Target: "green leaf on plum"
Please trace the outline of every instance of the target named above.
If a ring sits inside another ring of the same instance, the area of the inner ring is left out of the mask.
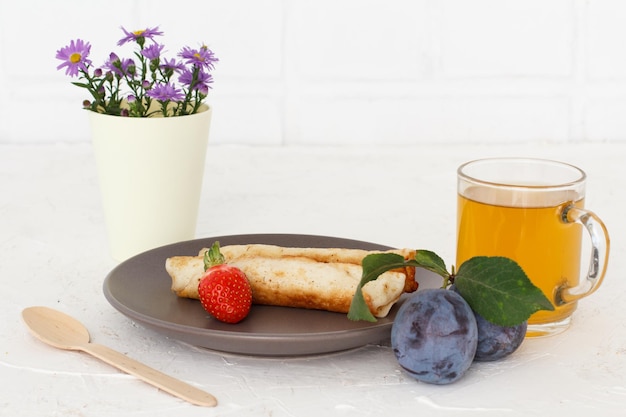
[[[399,268],[406,266],[406,262],[403,256],[393,253],[380,253],[367,255],[362,261],[362,277],[357,287],[350,306],[348,314],[348,319],[357,321],[360,320],[374,322],[378,321],[371,312],[363,296],[362,287],[369,282],[376,279],[383,273],[392,269]]]
[[[476,257],[464,262],[454,276],[448,273],[444,261],[432,251],[418,249],[414,259],[405,260],[401,255],[390,253],[379,253],[367,255],[362,262],[362,277],[357,287],[348,312],[348,319],[357,321],[361,320],[373,322],[377,320],[370,311],[363,297],[362,287],[369,282],[376,279],[383,273],[390,270],[409,266],[423,268],[442,276],[444,280],[443,288],[453,281],[459,293],[477,313],[490,322],[505,326],[514,326],[527,320],[530,315],[539,310],[554,310],[554,306],[538,287],[530,281],[521,267],[512,259],[501,257]]]
[[[503,326],[514,326],[527,320],[530,315],[539,310],[554,310],[554,306],[538,287],[531,282],[521,267],[514,261],[505,257],[488,257],[480,256],[469,259],[460,266],[454,279],[454,284],[461,295],[475,311],[488,321]]]

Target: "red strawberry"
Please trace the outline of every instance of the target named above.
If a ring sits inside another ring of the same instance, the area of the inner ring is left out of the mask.
[[[204,254],[205,272],[199,283],[198,290],[201,302],[205,310],[218,320],[228,323],[238,323],[248,315],[252,302],[252,293],[250,284],[244,273],[238,268],[224,263],[224,258],[219,249],[219,242],[215,242],[209,251]]]

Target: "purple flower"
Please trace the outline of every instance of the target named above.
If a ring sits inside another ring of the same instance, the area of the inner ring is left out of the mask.
[[[208,73],[201,70],[196,70],[192,71],[187,69],[181,74],[179,78],[179,82],[184,85],[188,86],[190,90],[199,90],[205,95],[210,87],[209,84],[213,83],[212,75]]]
[[[155,43],[146,47],[141,50],[141,54],[145,57],[150,60],[158,60],[162,51],[164,47],[164,45],[160,45],[160,44]]]
[[[77,76],[79,71],[87,72],[88,66],[92,63],[88,58],[91,46],[88,42],[78,39],[76,41],[72,40],[68,46],[62,48],[56,52],[56,58],[65,62],[57,66],[57,70],[66,67],[66,75],[70,75],[72,77]]]
[[[192,49],[188,47],[184,47],[178,55],[183,58],[186,64],[196,65],[210,69],[214,69],[214,63],[219,61],[214,55],[214,53],[205,45],[204,45],[198,49]]]
[[[115,53],[111,53],[108,61],[104,64],[104,68],[109,70],[119,77],[123,77],[127,75],[134,76],[135,72],[135,64],[133,60],[129,58],[127,59],[120,59]]]
[[[126,36],[118,41],[118,45],[122,45],[128,42],[135,41],[141,45],[144,45],[145,39],[149,39],[153,40],[153,37],[163,35],[163,32],[159,31],[158,26],[154,28],[148,28],[132,32],[128,32],[125,28],[121,28]]]
[[[164,117],[184,115],[197,112],[203,101],[207,96],[213,82],[212,71],[219,60],[205,44],[199,44],[196,48],[186,47],[180,49],[172,60],[163,55],[167,49],[157,38],[164,33],[156,26],[130,32],[121,26],[124,36],[116,42],[119,47],[131,42],[135,52],[128,58],[124,58],[112,52],[101,66],[94,67],[90,58],[91,44],[80,39],[72,40],[70,44],[56,51],[56,58],[62,61],[56,69],[64,69],[66,74],[82,80],[71,84],[87,89],[90,97],[83,105],[92,111],[100,111],[106,114],[136,117],[150,117],[160,112]],[[121,100],[128,100],[128,108],[120,109]],[[151,105],[160,102],[161,111],[156,110]]]
[[[185,70],[183,63],[172,58],[171,60],[164,59],[163,63],[161,64],[161,68],[165,70],[179,71],[180,72]]]
[[[171,101],[178,102],[184,100],[185,96],[183,92],[179,89],[175,88],[174,84],[158,84],[160,85],[155,85],[152,89],[147,91],[146,94],[147,96],[162,102],[165,101]]]

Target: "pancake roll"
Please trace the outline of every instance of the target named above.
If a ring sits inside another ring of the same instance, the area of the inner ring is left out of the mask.
[[[227,263],[240,268],[246,275],[251,285],[254,304],[269,305],[323,310],[342,313],[347,313],[362,274],[361,260],[368,254],[382,252],[356,249],[334,248],[300,248],[258,244],[228,245],[219,248]],[[415,269],[411,266],[382,273],[376,280],[364,284],[362,291],[366,302],[373,315],[380,318],[386,316],[393,305],[403,293],[417,291],[418,284],[415,280]],[[174,256],[167,259],[165,263],[166,270],[172,279],[172,291],[181,297],[198,299],[198,284],[204,273],[204,254],[209,248],[202,248],[196,256]],[[415,255],[415,251],[408,249],[389,250],[411,260]]]

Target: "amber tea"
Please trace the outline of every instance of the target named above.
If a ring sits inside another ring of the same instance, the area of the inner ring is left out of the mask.
[[[471,162],[459,168],[459,179],[457,217],[457,268],[466,260],[475,256],[504,256],[515,260],[524,270],[531,281],[542,290],[555,306],[555,311],[539,311],[529,318],[528,336],[534,336],[558,333],[566,328],[577,305],[577,300],[591,293],[599,285],[605,270],[608,257],[608,236],[603,224],[593,213],[584,210],[584,173],[575,167],[550,161],[519,159],[491,159]],[[583,225],[591,226],[600,237],[604,237],[601,247],[592,249],[600,254],[597,265],[591,265],[587,279],[581,280],[581,250]],[[588,284],[591,288],[580,288]]]
[[[504,256],[515,260],[524,270],[531,281],[542,290],[549,299],[554,299],[554,290],[561,287],[573,287],[578,285],[580,273],[580,257],[582,230],[581,225],[576,223],[565,224],[559,220],[564,204],[550,207],[511,207],[483,203],[458,195],[458,220],[457,267],[472,256]],[[557,308],[553,311],[538,311],[529,320],[529,324],[561,321],[569,317],[576,307],[576,302]],[[582,208],[582,199],[575,204]],[[470,190],[465,194],[472,194]]]

